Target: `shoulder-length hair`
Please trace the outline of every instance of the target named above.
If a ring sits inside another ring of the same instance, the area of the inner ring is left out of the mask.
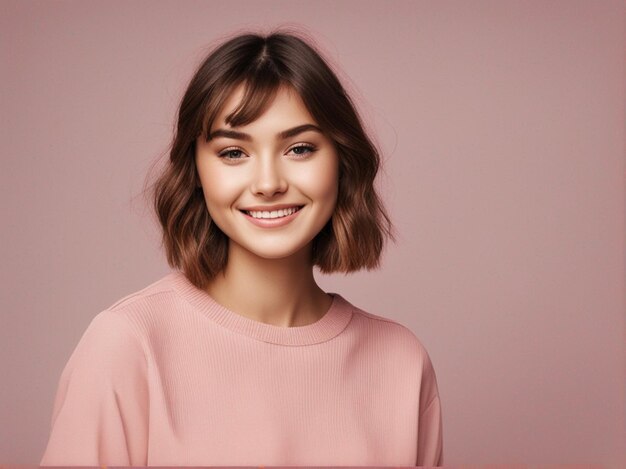
[[[312,241],[312,264],[325,273],[339,272],[348,273],[364,269],[370,270],[379,267],[381,254],[387,237],[395,241],[394,227],[373,184],[380,164],[379,152],[366,133],[353,103],[329,65],[311,45],[294,33],[277,30],[267,35],[251,33],[238,34],[214,48],[197,68],[184,94],[177,113],[177,122],[166,165],[150,189],[150,200],[162,228],[162,244],[165,248],[168,264],[181,270],[194,285],[203,289],[209,280],[224,269],[228,260],[228,238],[211,219],[199,182],[195,161],[196,139],[207,136],[217,115],[232,92],[240,85],[244,84],[244,95],[237,109],[226,117],[226,122],[235,127],[251,123],[262,114],[280,86],[289,86],[298,93],[310,113],[324,133],[334,144],[339,160],[339,182],[337,203],[332,217]]]

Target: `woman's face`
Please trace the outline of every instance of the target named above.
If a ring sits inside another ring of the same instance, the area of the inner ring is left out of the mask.
[[[281,87],[263,114],[252,123],[239,127],[230,127],[223,119],[234,110],[243,96],[243,86],[239,86],[231,95],[213,123],[208,143],[201,137],[197,140],[195,161],[209,214],[218,227],[230,238],[231,249],[240,247],[260,257],[273,259],[286,257],[306,247],[330,219],[335,208],[338,192],[338,156],[331,140],[316,129],[317,125],[298,94],[290,88]],[[303,207],[294,214],[289,212],[267,213],[283,207]],[[287,216],[283,218],[257,220],[253,217]],[[253,216],[244,212],[254,210]]]

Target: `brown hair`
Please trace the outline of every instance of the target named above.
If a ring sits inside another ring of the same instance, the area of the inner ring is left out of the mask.
[[[201,136],[206,137],[216,116],[233,90],[240,84],[245,84],[244,96],[237,109],[226,118],[226,122],[235,127],[253,122],[265,109],[280,86],[289,86],[298,93],[318,125],[334,144],[339,158],[339,183],[337,203],[331,219],[312,241],[312,263],[324,273],[340,272],[349,273],[365,268],[369,270],[378,267],[386,236],[395,241],[392,224],[374,187],[374,181],[380,165],[379,151],[368,137],[352,102],[330,66],[312,46],[292,32],[277,31],[265,35],[250,33],[238,34],[214,48],[198,67],[185,92],[178,110],[176,130],[169,151],[169,159],[150,191],[150,199],[163,230],[162,239],[169,266],[181,269],[194,285],[202,289],[212,277],[224,269],[228,260],[228,238],[211,219],[204,199],[195,164],[196,139]]]

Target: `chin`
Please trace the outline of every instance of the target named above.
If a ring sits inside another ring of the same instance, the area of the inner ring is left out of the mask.
[[[310,248],[310,243],[305,245],[289,247],[285,246],[284,243],[282,245],[278,245],[273,248],[269,246],[267,249],[251,248],[245,248],[250,252],[258,257],[265,259],[282,259],[290,257],[296,255],[301,254],[303,250]]]
[[[271,260],[275,260],[287,258],[295,255],[300,251],[297,249],[286,251],[283,248],[282,250],[272,251],[251,251],[252,253],[261,258]]]

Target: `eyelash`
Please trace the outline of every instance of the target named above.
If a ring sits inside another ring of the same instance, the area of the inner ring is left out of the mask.
[[[303,159],[311,154],[317,150],[314,146],[307,144],[301,144],[293,147],[289,150],[291,151],[298,148],[302,148],[307,150],[307,153],[301,154],[297,154],[298,159]],[[243,153],[243,150],[236,148],[228,148],[218,153],[218,157],[228,160],[235,161],[242,158],[231,158],[227,155],[234,151],[238,152]]]

